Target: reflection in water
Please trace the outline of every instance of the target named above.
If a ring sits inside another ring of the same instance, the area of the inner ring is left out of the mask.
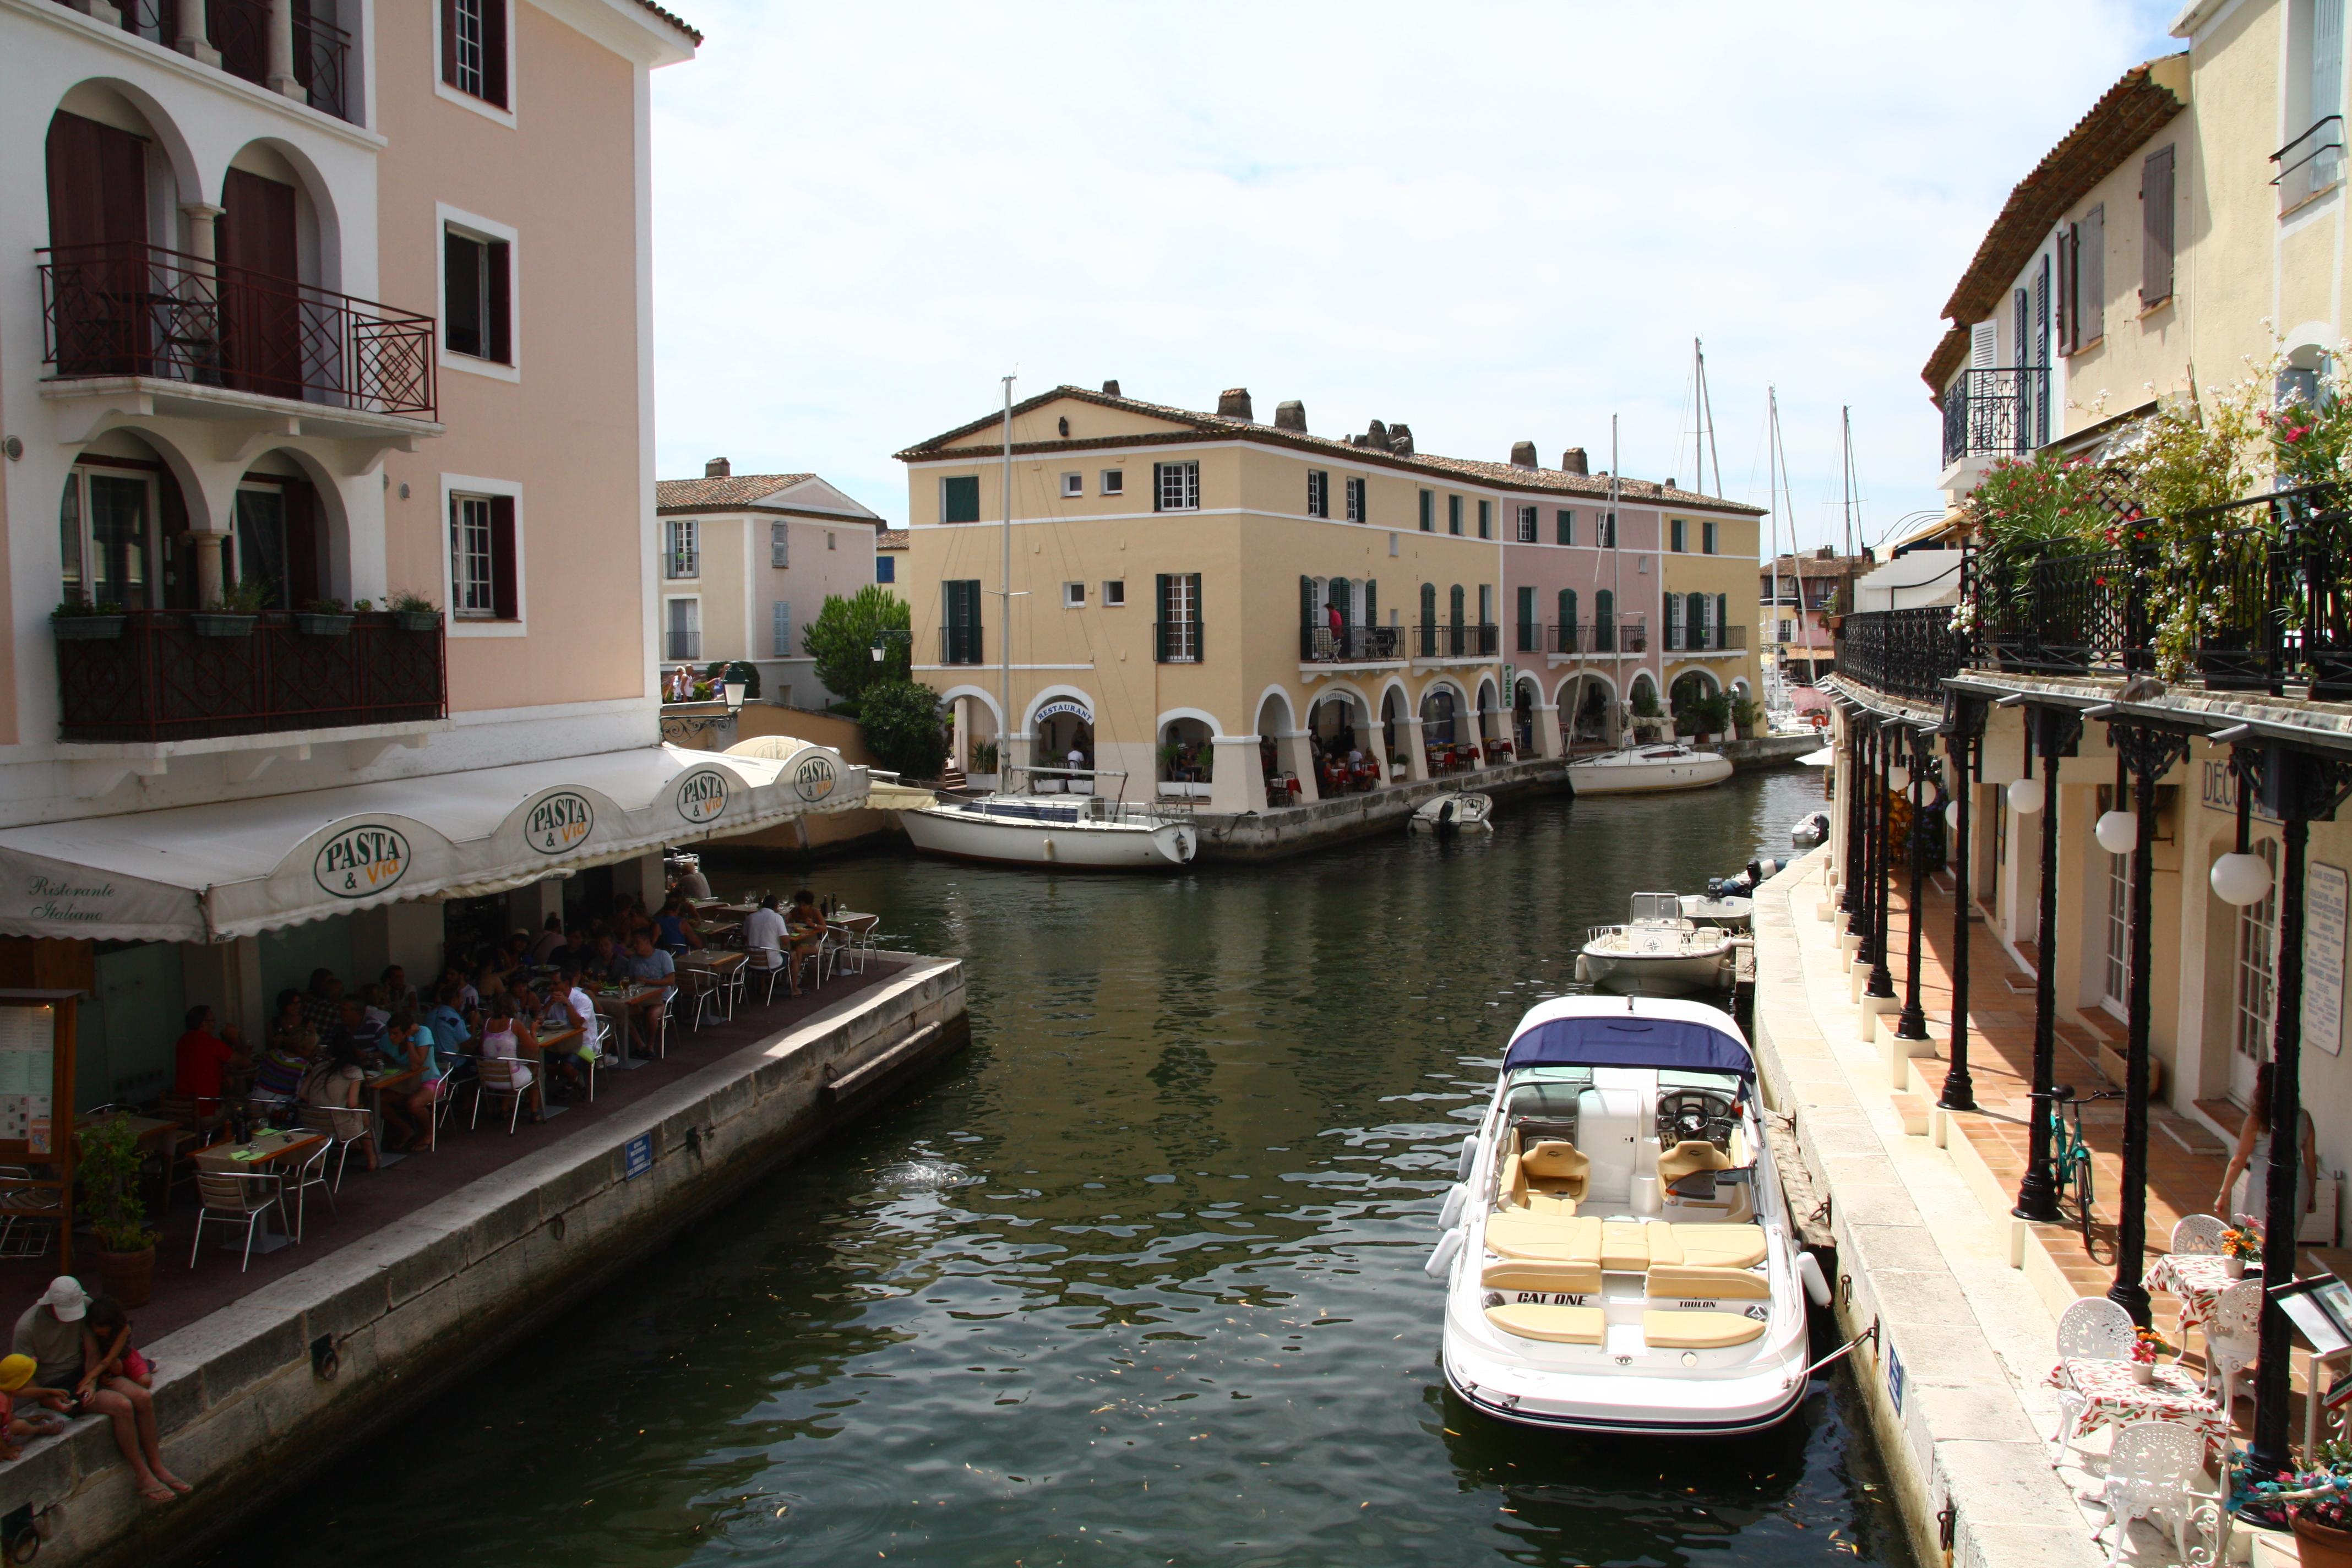
[[[884,915],[889,944],[970,959],[974,1049],[876,1118],[786,1169],[556,1321],[498,1365],[363,1445],[211,1559],[279,1561],[330,1533],[348,1563],[1685,1563],[1733,1551],[1742,1562],[1906,1561],[1900,1529],[1839,1384],[1823,1377],[1799,1416],[1769,1435],[1714,1444],[1579,1440],[1496,1427],[1459,1406],[1435,1369],[1440,1290],[1420,1273],[1458,1141],[1489,1083],[1503,1034],[1532,1000],[1567,988],[1586,925],[1622,916],[1630,890],[1697,885],[1761,850],[1784,854],[1786,826],[1818,802],[1818,777],[1791,772],[1666,800],[1533,804],[1506,810],[1492,838],[1446,844],[1395,834],[1297,861],[1160,879],[1051,878],[878,857],[820,867],[814,885]]]

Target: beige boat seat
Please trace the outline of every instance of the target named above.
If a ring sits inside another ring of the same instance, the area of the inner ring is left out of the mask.
[[[1674,1266],[1653,1265],[1646,1276],[1646,1294],[1656,1300],[1769,1300],[1770,1289],[1768,1277],[1748,1270],[1684,1264]]]
[[[1764,1334],[1766,1323],[1735,1312],[1708,1310],[1649,1310],[1643,1312],[1643,1326],[1645,1342],[1652,1349],[1691,1350],[1727,1349],[1747,1343]],[[1497,1311],[1511,1309],[1489,1309],[1490,1319]]]
[[[1529,1190],[1580,1200],[1585,1196],[1591,1161],[1570,1142],[1560,1140],[1543,1140],[1520,1155],[1520,1166]]]
[[[1602,1221],[1597,1217],[1538,1213],[1507,1208],[1489,1216],[1485,1226],[1485,1246],[1503,1258],[1536,1262],[1601,1265],[1602,1245]]]
[[[1500,1331],[1520,1338],[1568,1344],[1598,1345],[1603,1342],[1606,1318],[1601,1308],[1528,1303],[1517,1303],[1485,1309],[1486,1320]]]
[[[1621,1272],[1645,1272],[1654,1260],[1652,1248],[1652,1232],[1659,1232],[1657,1239],[1671,1246],[1672,1238],[1665,1227],[1631,1219],[1608,1219],[1603,1221],[1600,1262],[1605,1270]],[[1678,1254],[1669,1261],[1680,1261]]]
[[[1481,1272],[1481,1287],[1510,1296],[1592,1295],[1600,1293],[1602,1288],[1601,1272],[1596,1263],[1513,1260],[1487,1264]]]
[[[1660,1182],[1667,1185],[1694,1173],[1728,1169],[1732,1163],[1728,1154],[1710,1142],[1704,1140],[1686,1140],[1678,1142],[1673,1149],[1660,1155],[1657,1173]]]
[[[1578,1211],[1577,1200],[1566,1194],[1530,1191],[1521,1194],[1516,1207],[1527,1214],[1564,1218],[1574,1216]]]
[[[1764,1232],[1760,1226],[1747,1224],[1676,1223],[1671,1226],[1680,1255],[1672,1258],[1656,1257],[1657,1248],[1654,1247],[1654,1260],[1723,1268],[1749,1268],[1763,1261],[1767,1250]]]

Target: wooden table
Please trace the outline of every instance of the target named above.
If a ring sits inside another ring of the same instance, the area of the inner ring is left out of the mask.
[[[608,992],[601,989],[591,992],[591,1000],[597,1011],[614,1018],[619,1050],[608,1064],[614,1070],[635,1070],[647,1064],[632,1055],[631,1039],[634,1010],[648,997],[660,994],[661,987],[633,983],[620,990]]]
[[[193,1158],[200,1168],[222,1174],[268,1173],[282,1178],[317,1146],[329,1141],[323,1133],[303,1129],[293,1129],[259,1134],[247,1144],[236,1144],[224,1139],[196,1152]],[[291,1238],[281,1230],[272,1231],[266,1216],[260,1232],[253,1238],[253,1251],[269,1253],[289,1244]],[[241,1250],[241,1243],[233,1240],[221,1244],[229,1250]],[[286,1218],[281,1208],[278,1216],[281,1226]],[[249,1152],[249,1158],[238,1157]]]

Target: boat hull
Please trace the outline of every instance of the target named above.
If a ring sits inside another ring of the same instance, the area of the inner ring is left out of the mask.
[[[1629,1390],[1626,1379],[1529,1373],[1499,1361],[1488,1362],[1463,1347],[1450,1331],[1440,1359],[1450,1389],[1482,1415],[1499,1421],[1548,1430],[1634,1436],[1735,1436],[1769,1429],[1790,1416],[1807,1394],[1804,1355],[1782,1356],[1780,1363],[1743,1378],[1672,1384],[1672,1391],[1686,1392],[1689,1403],[1662,1404],[1655,1387]]]
[[[919,852],[978,862],[1072,869],[1142,871],[1180,869],[1190,864],[1198,847],[1197,829],[1185,823],[1160,824],[1022,821],[943,808],[926,808],[899,814],[909,837]]]
[[[1659,996],[1719,992],[1730,986],[1732,972],[1727,949],[1710,952],[1660,955],[1614,953],[1589,945],[1580,952],[1577,966],[1580,978],[1612,993]]]
[[[1653,759],[1638,757],[1626,761],[1622,753],[1572,763],[1567,770],[1573,792],[1578,797],[1675,791],[1707,787],[1729,779],[1734,770],[1728,759],[1712,752],[1680,752]]]

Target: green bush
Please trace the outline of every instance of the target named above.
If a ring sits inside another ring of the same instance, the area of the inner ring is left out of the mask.
[[[859,695],[859,729],[866,746],[880,766],[911,778],[936,779],[943,771],[948,753],[947,735],[940,700],[933,689],[908,679],[870,682]]]
[[[865,691],[881,682],[908,682],[910,679],[910,609],[907,603],[878,585],[869,584],[849,598],[828,595],[817,616],[802,630],[803,650],[814,659],[816,678],[847,707],[857,707]],[[885,656],[877,661],[872,651],[878,640]]]

